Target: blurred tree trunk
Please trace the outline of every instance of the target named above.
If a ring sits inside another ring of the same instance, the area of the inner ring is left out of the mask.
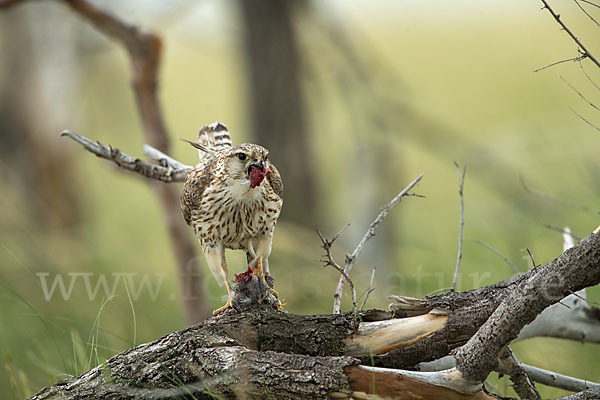
[[[285,188],[283,215],[290,220],[305,224],[315,221],[315,159],[310,148],[301,89],[301,66],[297,40],[293,25],[294,19],[306,4],[306,0],[287,1],[283,0],[239,0],[243,18],[248,77],[250,89],[251,116],[254,140],[270,150],[272,160],[278,167],[283,177]]]
[[[0,77],[3,88],[3,95],[0,99],[0,153],[3,163],[4,178],[10,185],[18,190],[27,213],[40,227],[70,229],[79,221],[79,202],[70,159],[57,139],[66,119],[73,119],[63,104],[72,104],[69,98],[75,91],[71,89],[77,83],[77,72],[73,67],[74,50],[73,39],[65,29],[51,29],[64,23],[64,12],[55,8],[41,5],[40,7],[16,7],[3,15],[1,50],[6,68]],[[61,100],[57,102],[56,93],[60,93]]]

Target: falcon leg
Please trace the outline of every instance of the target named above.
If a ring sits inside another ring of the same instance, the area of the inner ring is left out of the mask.
[[[266,297],[269,293],[273,295],[277,301],[278,305],[277,310],[284,311],[284,305],[279,298],[279,294],[272,288],[268,284],[265,278],[265,271],[263,268],[263,259],[260,255],[256,261],[256,265],[254,269],[257,276],[264,281],[267,288],[265,295]],[[265,266],[268,270],[268,265],[265,259]]]
[[[232,290],[230,285],[228,281],[225,281],[226,289],[227,287],[228,297],[227,302],[221,307],[213,311],[212,315],[216,315],[222,311],[226,310],[230,308],[233,308],[232,301]]]
[[[263,267],[262,257],[259,256],[257,259],[256,265],[254,269],[255,269],[256,276],[257,274],[263,281],[265,280],[265,276],[264,272]]]
[[[271,294],[278,299],[279,299],[279,294],[272,287],[272,281],[270,285],[267,279],[270,275],[269,268],[268,260],[266,257],[263,261],[263,265],[262,266],[264,272],[265,280],[265,281],[270,288]]]

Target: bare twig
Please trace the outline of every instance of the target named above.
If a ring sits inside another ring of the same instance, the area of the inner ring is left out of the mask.
[[[525,248],[525,249],[529,256],[532,263],[532,268],[536,268],[537,267],[537,263],[536,265],[533,255],[529,249],[530,248]]]
[[[344,271],[345,273],[340,276],[334,297],[333,313],[338,315],[341,311],[341,299],[345,280],[352,268],[355,261],[369,239],[375,235],[375,231],[394,205],[403,197],[409,195],[409,191],[418,184],[423,177],[421,173],[417,178],[408,185],[385,206],[373,222],[351,255],[346,256]]]
[[[508,372],[508,374],[513,384],[514,389],[521,399],[534,400],[541,400],[541,398],[535,387],[527,373],[514,355],[511,349],[508,346],[500,352],[499,359]]]
[[[582,56],[585,56],[591,60],[596,66],[600,68],[600,63],[588,50],[585,46],[573,33],[560,18],[560,15],[555,13],[553,9],[551,8],[546,0],[540,0],[544,4],[544,8],[547,9],[555,20],[575,42],[579,47],[582,51]]]
[[[507,264],[512,268],[515,273],[520,273],[523,271],[520,271],[518,267],[511,261],[498,250],[489,244],[485,242],[478,239],[472,238],[473,241],[487,248],[493,252],[501,258]]]
[[[138,173],[146,177],[166,182],[180,182],[184,181],[191,167],[183,169],[174,169],[169,166],[165,166],[151,163],[130,156],[111,146],[105,145],[97,141],[96,142],[68,130],[61,132],[61,136],[66,136],[79,143],[87,150],[99,157],[112,161],[121,168]]]
[[[452,285],[451,291],[455,291],[460,269],[460,266],[462,258],[463,239],[464,217],[464,196],[463,192],[464,184],[464,180],[466,172],[466,165],[463,169],[462,174],[461,173],[459,164],[455,160],[454,163],[457,170],[457,174],[459,187],[460,205],[460,222],[459,227],[458,250],[456,268]]]
[[[590,14],[585,9],[580,3],[578,0],[574,0],[574,1],[576,4],[587,17],[592,21],[599,27],[600,27],[600,25],[596,19]]]
[[[525,181],[524,177],[521,174],[520,181],[522,186],[527,192],[549,200],[562,204],[575,208],[579,209],[594,216],[599,216],[600,212],[594,210],[573,200],[566,199],[553,195],[542,192],[529,186]]]
[[[332,244],[349,225],[348,224],[340,230],[331,240],[327,240],[317,228],[317,232],[322,243],[322,247],[325,251],[324,259],[320,261],[324,263],[324,266],[331,266],[337,270],[348,282],[351,288],[353,305],[352,312],[357,316],[357,304],[356,293],[354,285],[352,281],[347,273],[344,268],[343,268],[336,263],[332,256],[331,251]]]
[[[375,289],[373,286],[374,279],[376,268],[375,266],[372,271],[369,287],[359,298],[359,300],[364,296],[360,309],[362,312],[367,302],[369,296]]]
[[[579,62],[580,67],[582,71],[588,80],[596,89],[600,90],[600,86],[594,81],[584,68],[583,63]]]
[[[551,230],[554,230],[560,232],[564,234],[566,233],[570,235],[574,240],[579,241],[583,239],[569,231],[568,232],[563,228],[558,227],[554,225],[548,224],[541,225]]]
[[[571,107],[568,108],[574,113],[574,114],[591,127],[599,131],[600,131],[600,127],[597,126],[587,119],[577,112]]]
[[[559,78],[564,82],[581,98],[590,105],[590,106],[598,111],[600,111],[600,109],[593,103],[589,100],[578,90],[568,81],[561,75],[559,75]]]
[[[563,63],[572,61],[575,62],[580,61],[588,57],[588,56],[584,54],[585,55],[580,55],[580,56],[562,60],[549,64],[534,70],[533,72],[538,72],[554,66]]]
[[[585,0],[580,0],[584,3],[600,8],[600,5],[597,4],[592,2],[593,1]]]
[[[567,84],[576,94],[586,102],[593,108],[598,111],[600,110],[596,105],[589,100],[578,90],[569,82],[561,76],[559,76],[561,80]],[[600,131],[600,127],[594,124],[576,111],[571,107],[568,108],[578,117],[587,124],[593,128]],[[583,66],[580,62],[580,67],[587,78],[597,89],[598,87],[596,84],[587,73],[583,67]],[[577,3],[579,7],[583,9],[579,3]]]

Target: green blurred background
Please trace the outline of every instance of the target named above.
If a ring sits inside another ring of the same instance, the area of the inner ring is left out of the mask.
[[[455,161],[468,167],[465,186],[465,242],[459,290],[467,290],[508,278],[513,272],[499,257],[471,239],[483,240],[501,251],[523,271],[532,266],[524,249],[529,248],[540,265],[562,253],[562,235],[542,225],[568,226],[582,238],[600,223],[596,205],[600,199],[599,134],[572,111],[599,125],[600,114],[567,85],[565,79],[592,101],[598,101],[599,93],[575,61],[533,73],[536,68],[578,55],[574,44],[536,0],[493,2],[461,1],[298,1],[292,6],[272,0],[261,6],[251,0],[101,2],[104,6],[159,33],[165,42],[160,79],[160,98],[172,141],[170,155],[192,165],[197,153],[177,138],[193,138],[201,126],[219,119],[229,127],[235,142],[256,141],[271,150],[270,158],[280,168],[286,188],[284,212],[277,227],[270,262],[277,288],[290,313],[330,313],[338,272],[323,268],[316,227],[330,237],[347,222],[352,224],[336,243],[334,254],[339,262],[356,245],[381,207],[422,171],[426,176],[416,191],[427,198],[407,197],[392,211],[351,272],[359,293],[367,290],[372,270],[377,269],[367,308],[387,308],[389,294],[420,296],[451,285],[456,258],[459,210]],[[67,376],[79,374],[125,349],[188,326],[163,211],[149,183],[83,151],[80,146],[58,135],[67,128],[140,157],[144,138],[130,84],[129,62],[122,48],[97,32],[59,2],[28,2],[0,12],[0,146],[0,228],[0,391],[4,398],[23,398]],[[539,337],[513,346],[520,361],[585,379],[600,381],[600,346]],[[596,54],[600,53],[599,30],[573,3],[556,3],[561,17]],[[202,261],[206,301],[215,309],[223,303],[224,290],[218,287]],[[58,287],[47,301],[40,272],[51,286],[56,276],[63,276],[66,289],[77,272],[71,294],[64,299]],[[92,290],[103,276],[110,286],[122,274],[113,296],[101,289],[91,297],[81,274],[88,274]],[[228,253],[230,274],[245,270],[243,254]],[[600,83],[600,71],[584,60],[585,72]],[[502,393],[512,394],[505,379],[489,381]],[[543,397],[559,396],[565,392],[541,386]],[[526,191],[522,181],[553,198]],[[589,298],[600,301],[600,290],[588,289]],[[288,33],[260,36],[261,29]],[[350,297],[345,292],[344,309],[349,309]],[[276,90],[264,89],[279,80]]]

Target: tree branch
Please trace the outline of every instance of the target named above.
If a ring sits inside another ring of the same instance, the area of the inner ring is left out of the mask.
[[[403,197],[409,195],[409,191],[418,184],[423,177],[421,173],[416,179],[407,186],[384,207],[370,226],[368,230],[354,250],[351,255],[347,255],[345,262],[344,271],[346,275],[349,275],[355,261],[369,239],[375,235],[375,231],[394,205]],[[333,313],[338,315],[341,311],[341,300],[345,278],[343,274],[342,274],[339,279],[334,298]]]
[[[563,22],[560,18],[560,15],[555,13],[553,9],[551,8],[546,0],[540,0],[544,4],[544,8],[546,8],[555,20],[562,28],[572,38],[582,51],[582,55],[590,59],[596,66],[600,68],[600,62],[589,52],[585,46],[572,32]]]
[[[464,195],[463,191],[464,185],[464,180],[466,173],[466,165],[463,169],[462,174],[461,174],[459,165],[455,160],[455,164],[457,171],[459,189],[460,203],[460,218],[459,229],[458,248],[457,257],[456,268],[452,285],[451,291],[455,291],[460,269],[461,262],[462,258],[463,240],[464,218]]]
[[[600,387],[600,384],[591,382],[585,380],[572,377],[524,364],[520,364],[532,380],[547,386],[554,387],[574,392],[584,391],[596,387]],[[428,372],[440,371],[450,369],[456,367],[456,359],[452,356],[446,356],[434,361],[419,363],[417,369],[421,371]],[[507,376],[508,372],[500,363],[494,370]]]
[[[85,149],[99,157],[113,162],[123,169],[138,173],[148,178],[166,182],[184,182],[187,174],[192,167],[181,164],[148,145],[144,145],[147,152],[155,156],[163,155],[169,159],[178,163],[179,169],[173,169],[173,162],[167,161],[166,165],[160,165],[146,162],[137,158],[130,156],[111,146],[105,145],[98,141],[94,142],[89,139],[68,130],[61,132],[61,136],[66,136],[83,145]],[[160,160],[166,160],[166,158],[160,158]]]
[[[487,248],[493,252],[501,258],[506,264],[510,266],[514,273],[521,273],[521,272],[518,267],[503,254],[498,250],[489,244],[485,242],[478,239],[471,239],[475,242]]]
[[[518,361],[509,347],[507,345],[500,353],[499,358],[501,362],[506,369],[510,378],[513,383],[513,387],[521,399],[534,400],[541,400],[540,396],[523,367]]]
[[[469,387],[468,398],[485,395],[479,389],[490,370],[497,369],[500,350],[495,346],[504,346],[514,339],[522,326],[534,318],[545,303],[555,303],[568,291],[595,284],[600,280],[600,233],[591,235],[550,263],[491,286],[466,292],[451,292],[422,300],[402,298],[403,306],[394,310],[395,318],[383,311],[362,312],[358,330],[354,330],[354,317],[352,313],[332,315],[296,315],[279,312],[268,305],[259,305],[243,313],[230,310],[205,322],[120,354],[80,378],[73,378],[39,394],[53,393],[57,396],[68,392],[75,399],[89,397],[89,392],[80,391],[92,384],[113,391],[140,387],[167,389],[184,387],[199,398],[208,398],[211,394],[233,399],[230,375],[251,389],[247,392],[261,397],[277,388],[256,382],[274,382],[299,397],[296,387],[300,375],[316,383],[313,391],[321,398],[327,384],[329,391],[351,396],[356,393],[407,392],[409,383],[412,394],[431,398],[431,382],[445,382],[442,386],[459,394]],[[443,357],[467,341],[456,353],[457,369],[421,375],[405,371],[392,371],[388,368],[414,368],[418,363]],[[300,365],[324,364],[345,366],[328,370],[333,380],[324,381],[324,374],[311,378]],[[379,385],[387,381],[388,390],[381,387],[365,392],[375,378]],[[264,360],[265,366],[259,369],[254,360]],[[146,392],[135,393],[140,398],[149,398]],[[120,394],[114,394],[113,399],[127,398]],[[274,376],[267,380],[272,367]],[[220,382],[230,382],[223,387]]]
[[[534,320],[544,309],[576,291],[600,283],[600,234],[592,234],[580,242],[577,246],[566,251],[558,258],[542,267],[537,268],[517,285],[506,297],[480,329],[471,337],[467,343],[454,352],[458,370],[462,372],[465,378],[472,382],[483,382],[496,365],[499,353],[504,347],[516,338],[523,327]]]
[[[332,256],[331,252],[331,248],[334,242],[339,236],[344,229],[350,225],[347,225],[330,240],[325,239],[319,230],[317,228],[317,232],[321,241],[322,245],[321,247],[325,250],[324,260],[320,261],[324,263],[324,266],[330,266],[337,270],[341,275],[349,284],[351,288],[352,300],[353,305],[352,309],[352,313],[356,316],[357,308],[357,302],[355,286],[349,276],[346,272],[344,268],[340,267],[335,261]]]

